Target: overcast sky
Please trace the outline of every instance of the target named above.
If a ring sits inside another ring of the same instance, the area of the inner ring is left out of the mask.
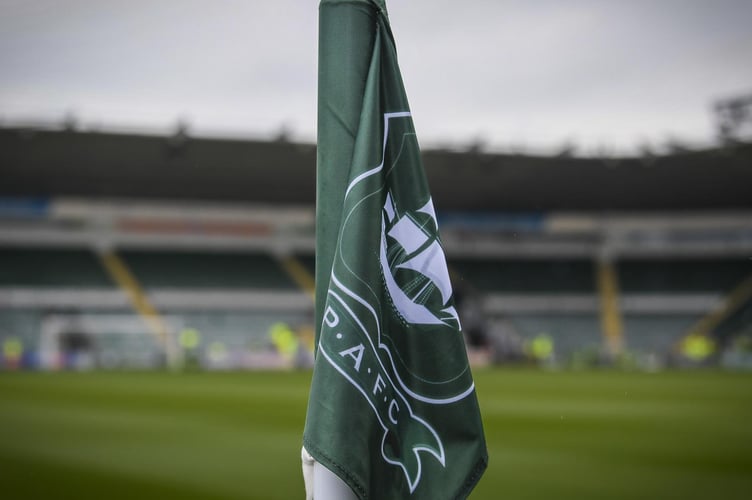
[[[672,139],[698,144],[711,142],[716,134],[711,105],[718,98],[752,93],[752,0],[387,0],[401,66],[419,137],[424,145],[448,144],[457,147],[480,140],[490,148],[553,151],[570,141],[583,153],[599,151],[634,152],[643,144],[658,145]],[[182,117],[195,135],[275,136],[284,126],[295,140],[315,140],[316,103],[317,1],[309,0],[0,0],[0,119],[7,124],[27,120],[61,120],[66,113],[74,113],[82,127],[168,129]]]

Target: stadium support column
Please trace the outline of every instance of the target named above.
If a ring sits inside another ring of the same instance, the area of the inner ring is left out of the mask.
[[[121,258],[112,250],[105,250],[100,252],[100,258],[103,265],[113,280],[127,295],[134,309],[144,321],[150,331],[156,338],[165,351],[167,362],[170,367],[176,367],[179,361],[177,352],[169,336],[168,328],[156,308],[152,305],[138,281]]]
[[[297,258],[291,255],[280,256],[278,260],[281,266],[294,282],[314,300],[315,298],[315,281],[313,276]]]
[[[734,288],[721,302],[718,307],[716,307],[691,326],[685,333],[684,338],[692,334],[705,336],[711,335],[716,328],[725,320],[737,311],[743,304],[752,299],[752,275],[749,275]]]
[[[621,354],[623,347],[623,326],[620,308],[620,292],[616,269],[612,258],[607,255],[600,255],[597,264],[597,284],[600,306],[600,317],[601,327],[607,354],[613,358]]]

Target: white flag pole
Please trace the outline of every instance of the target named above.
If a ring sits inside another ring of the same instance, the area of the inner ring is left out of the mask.
[[[313,500],[313,470],[315,461],[303,446],[301,451],[302,467],[306,497],[306,500]]]
[[[352,491],[345,482],[321,464],[315,461],[305,448],[302,448],[302,465],[306,496],[306,500],[357,500],[357,496]]]
[[[357,497],[345,482],[328,469],[318,462],[314,462],[313,469],[313,500],[357,500]]]

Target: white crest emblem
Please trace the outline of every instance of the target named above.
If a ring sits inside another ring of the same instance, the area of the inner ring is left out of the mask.
[[[444,252],[437,238],[437,223],[435,213],[431,199],[422,207],[413,213],[399,213],[390,193],[388,192],[382,215],[382,229],[380,255],[380,262],[386,286],[396,309],[407,322],[415,324],[448,324],[453,321],[459,329],[459,319],[455,307],[450,304],[452,289]],[[404,278],[399,280],[397,276],[400,270],[412,271]]]

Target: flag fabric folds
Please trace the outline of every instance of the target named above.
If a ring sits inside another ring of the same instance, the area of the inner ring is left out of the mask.
[[[487,466],[487,454],[480,413],[444,254],[438,232],[437,219],[421,161],[420,152],[397,61],[395,45],[383,0],[323,0],[320,5],[319,84],[319,143],[317,185],[316,357],[304,434],[304,446],[313,457],[345,481],[360,499],[423,499],[466,498]]]

